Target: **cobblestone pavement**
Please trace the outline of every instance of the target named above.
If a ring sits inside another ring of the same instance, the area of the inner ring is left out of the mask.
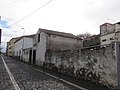
[[[15,60],[5,56],[3,57],[10,71],[15,79],[21,90],[81,90],[77,88],[63,82],[56,79],[45,74],[40,72],[25,64],[21,62]],[[3,90],[10,90],[14,89],[14,88],[5,69],[2,61],[1,60],[0,58],[0,83],[1,81],[0,85],[0,89]],[[10,89],[6,89],[9,87],[10,87]]]
[[[2,60],[0,56],[0,90],[15,90],[13,85],[11,81],[10,82],[10,78],[5,68]]]

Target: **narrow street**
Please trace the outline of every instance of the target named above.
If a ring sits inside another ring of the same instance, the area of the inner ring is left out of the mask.
[[[5,56],[1,56],[3,57],[0,57],[0,90],[17,90],[19,89],[15,89],[15,86],[19,85],[18,86],[20,90],[80,90],[80,88],[77,88],[73,86],[59,80],[52,77],[41,72],[30,66],[28,66],[28,65],[21,62],[15,60],[11,58]],[[8,70],[7,72],[4,64],[3,61],[4,60],[8,68],[11,73],[12,76],[10,76],[9,77]],[[13,79],[11,80],[10,77],[11,77],[13,76],[14,80]],[[14,85],[15,83],[18,85]],[[13,80],[13,83],[12,81]]]

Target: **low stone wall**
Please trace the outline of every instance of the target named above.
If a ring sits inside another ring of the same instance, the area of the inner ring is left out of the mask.
[[[63,50],[65,51],[48,50],[46,51],[45,62],[43,62],[43,66],[48,68],[65,74],[81,79],[89,80],[97,84],[101,84],[105,85],[110,88],[116,88],[117,84],[117,62],[115,58],[114,49],[111,47],[106,47],[104,48],[98,48],[90,49],[72,50]]]

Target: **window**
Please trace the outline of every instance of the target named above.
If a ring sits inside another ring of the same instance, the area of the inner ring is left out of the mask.
[[[112,38],[110,38],[110,40],[115,40]]]
[[[40,32],[38,35],[38,42],[40,42]]]
[[[105,39],[101,40],[104,42],[107,40]]]

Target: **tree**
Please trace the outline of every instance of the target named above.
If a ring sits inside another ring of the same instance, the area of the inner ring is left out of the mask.
[[[91,36],[91,34],[86,32],[87,33],[78,34],[77,37],[78,37],[82,39],[83,39],[87,38]]]

